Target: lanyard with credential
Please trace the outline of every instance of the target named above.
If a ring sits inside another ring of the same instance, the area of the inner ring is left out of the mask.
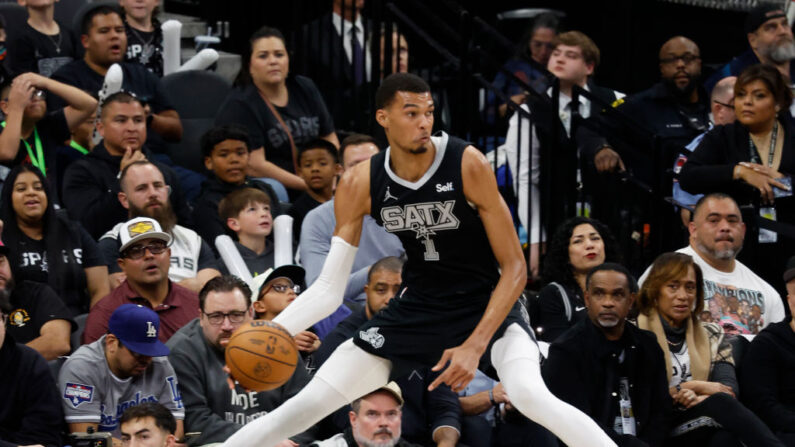
[[[773,127],[771,137],[769,150],[768,167],[772,167],[773,163],[774,154],[776,147],[777,138],[778,130],[778,121],[776,121]],[[752,163],[756,163],[761,164],[760,158],[757,154],[756,148],[753,142],[749,132],[749,144],[750,160]]]
[[[75,141],[74,140],[70,140],[69,146],[84,155],[86,155],[90,152],[81,145]]]
[[[43,153],[43,148],[36,126],[33,131],[36,153],[34,156],[31,146],[25,139],[21,138],[20,139],[27,149],[28,155],[31,160],[32,165],[40,170],[46,178],[46,172],[45,159]],[[6,121],[2,121],[0,124],[4,129],[6,126]]]

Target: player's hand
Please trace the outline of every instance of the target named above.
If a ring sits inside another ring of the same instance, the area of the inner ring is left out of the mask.
[[[294,442],[289,439],[286,439],[275,445],[274,447],[298,447],[298,444]]]
[[[443,383],[447,384],[456,393],[464,389],[469,382],[474,378],[475,374],[482,352],[465,344],[458,346],[458,347],[447,349],[443,352],[442,356],[438,363],[432,369],[432,371],[440,371],[445,368],[445,371],[434,380],[428,388],[430,392]]]
[[[310,331],[304,331],[299,333],[293,337],[298,350],[304,352],[311,353],[317,350],[320,346],[321,342],[318,336],[314,333]]]
[[[617,171],[622,172],[626,170],[622,160],[619,154],[609,147],[604,147],[595,154],[594,161],[597,172],[613,172]]]
[[[133,150],[131,146],[127,146],[124,154],[120,163],[120,172],[124,170],[127,166],[135,162],[140,161],[146,161],[146,158],[140,150]]]

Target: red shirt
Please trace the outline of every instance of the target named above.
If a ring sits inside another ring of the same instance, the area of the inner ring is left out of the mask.
[[[114,310],[119,306],[126,303],[139,304],[151,308],[157,313],[160,320],[159,340],[165,343],[177,330],[199,316],[199,301],[196,293],[169,280],[169,291],[163,303],[153,309],[149,302],[133,290],[126,279],[122,284],[98,302],[91,308],[82,337],[82,343],[86,344],[97,340],[108,331],[108,321]]]

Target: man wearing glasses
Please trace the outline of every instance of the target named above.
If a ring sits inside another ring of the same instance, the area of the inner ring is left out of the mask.
[[[145,402],[159,402],[167,408],[177,420],[175,436],[180,439],[183,435],[183,421],[185,414],[176,376],[167,356],[170,350],[158,339],[160,320],[155,312],[144,306],[133,304],[123,304],[111,314],[107,333],[96,342],[80,347],[64,364],[59,373],[58,385],[66,420],[70,432],[85,432],[89,427],[101,432],[110,432],[114,438],[121,439],[119,421],[125,409]]]
[[[154,310],[159,316],[162,326],[159,336],[161,341],[165,342],[179,329],[198,316],[198,297],[196,293],[173,282],[168,277],[171,253],[169,246],[172,240],[171,236],[162,230],[157,220],[147,217],[139,217],[125,222],[119,233],[120,246],[118,264],[127,279],[107,296],[100,300],[90,311],[83,337],[83,343],[89,343],[100,338],[107,331],[109,315],[120,305],[126,303],[139,304]]]
[[[280,388],[263,392],[249,391],[235,383],[231,389],[224,371],[224,350],[233,332],[253,320],[252,293],[248,285],[235,276],[227,275],[209,280],[199,293],[199,306],[200,316],[178,331],[167,343],[171,351],[169,358],[180,380],[186,412],[185,428],[187,432],[202,432],[193,444],[200,445],[224,441],[248,422],[271,411],[298,392],[310,379],[299,355],[299,364],[290,380]],[[298,443],[310,442],[314,439],[308,432],[291,438]],[[283,447],[294,446],[293,441],[284,440],[279,445]]]

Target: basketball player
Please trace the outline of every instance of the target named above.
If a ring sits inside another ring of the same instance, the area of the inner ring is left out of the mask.
[[[400,72],[385,79],[376,94],[376,119],[385,131],[390,148],[344,173],[335,197],[336,230],[327,259],[316,282],[273,320],[296,334],[339,307],[360,238],[363,217],[368,214],[401,239],[408,257],[403,270],[403,284],[395,299],[335,351],[301,392],[272,412],[244,426],[223,445],[230,447],[265,447],[303,430],[343,405],[386,384],[390,379],[421,365],[434,365],[433,370],[445,370],[429,388],[446,383],[456,392],[466,387],[480,364],[484,371],[493,366],[513,405],[529,418],[543,425],[570,446],[615,446],[589,417],[554,397],[546,388],[539,372],[539,350],[520,314],[517,300],[526,281],[525,264],[508,209],[498,192],[496,180],[485,157],[477,149],[447,134],[431,138],[434,106],[429,87],[420,77]]]

